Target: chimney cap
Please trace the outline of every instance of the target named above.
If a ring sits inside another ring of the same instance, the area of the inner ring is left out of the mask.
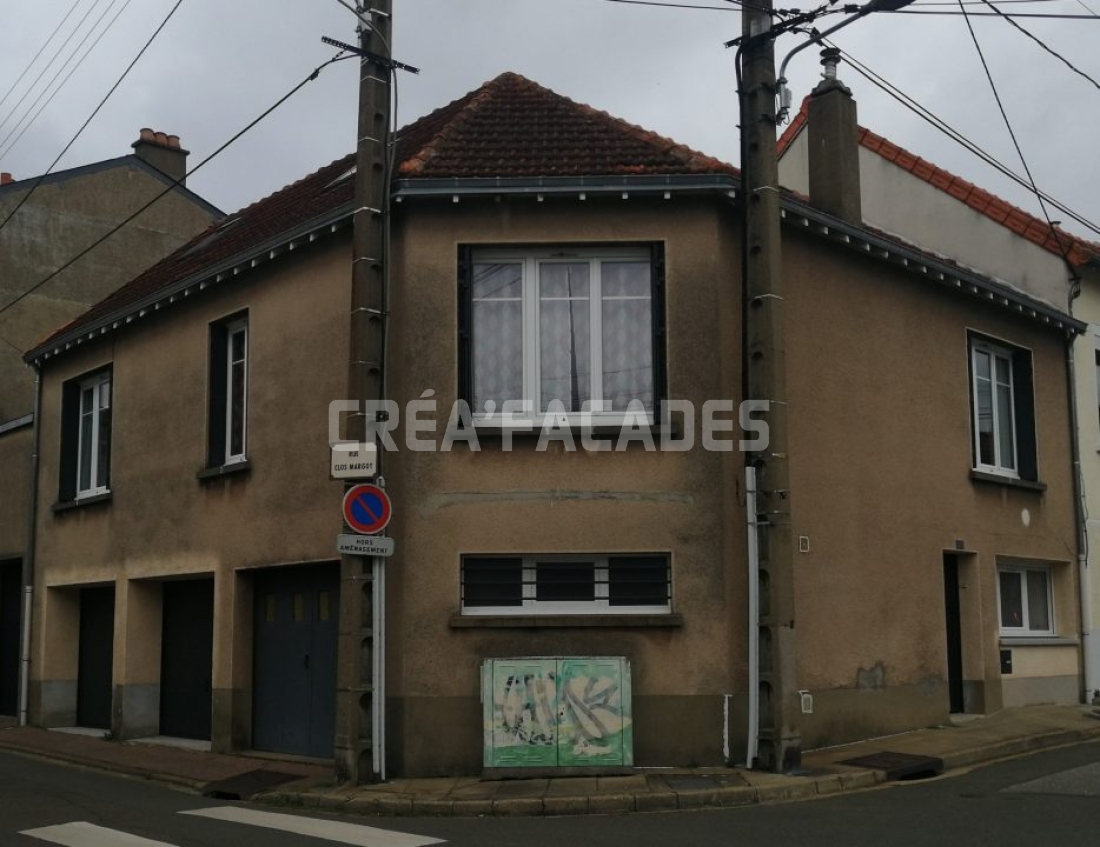
[[[142,127],[139,132],[139,138],[131,146],[135,149],[144,144],[145,144],[186,154],[189,152],[181,147],[179,136],[159,131],[155,131],[148,127]]]

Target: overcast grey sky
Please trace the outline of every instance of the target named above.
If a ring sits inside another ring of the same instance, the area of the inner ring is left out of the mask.
[[[737,163],[736,100],[732,51],[721,44],[741,32],[738,11],[667,9],[596,0],[395,0],[394,56],[423,69],[421,76],[400,74],[399,120],[403,125],[504,71],[513,70],[559,92],[725,160]],[[63,168],[125,154],[142,126],[180,135],[194,165],[334,53],[321,39],[322,34],[354,42],[354,17],[334,0],[184,0],[175,17],[59,165]],[[60,33],[0,108],[0,168],[24,179],[47,168],[176,0],[6,0],[0,36],[0,98],[6,92],[75,2],[75,10]],[[999,18],[979,18],[973,23],[1038,186],[1089,218],[1100,223],[1096,140],[1100,135],[1100,92]],[[962,17],[879,14],[861,20],[836,37],[839,44],[1019,172],[1019,163],[995,105]],[[255,200],[353,149],[356,101],[354,61],[333,66],[191,180],[188,185],[228,212]],[[1038,214],[1034,200],[843,66],[840,73],[859,101],[861,123],[914,152]],[[1100,78],[1100,20],[1028,20],[1019,22],[1096,79]],[[121,15],[65,86],[14,146],[9,133],[48,82],[86,31],[92,32],[80,55],[121,9]],[[1083,15],[1100,10],[1100,0],[1040,0],[1001,6],[1004,10]],[[796,58],[791,76],[796,106],[820,76],[817,51],[811,47]],[[33,89],[29,84],[87,11],[89,15],[58,61]],[[780,57],[802,37],[786,35],[779,45]],[[723,0],[668,0],[725,7]]]

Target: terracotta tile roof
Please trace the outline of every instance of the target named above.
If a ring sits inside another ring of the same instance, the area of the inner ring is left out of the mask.
[[[733,166],[697,152],[674,141],[567,98],[514,73],[504,73],[455,102],[423,118],[401,133],[399,176],[406,178],[586,176],[656,174],[737,174]]]
[[[1100,255],[1100,246],[1055,227],[952,173],[894,144],[887,139],[863,127],[859,127],[859,144],[920,179],[927,182],[1022,237],[1061,257],[1066,248],[1068,261],[1075,266],[1082,266]],[[804,98],[800,109],[778,140],[778,155],[782,156],[807,123],[808,98]]]
[[[515,73],[505,73],[457,100],[417,120],[398,132],[397,177],[405,179],[435,178],[717,174],[737,175],[738,169],[661,136],[554,93]],[[339,179],[355,166],[353,153],[223,219],[43,341],[38,349],[148,298],[184,280],[215,267],[246,251],[335,211],[353,199],[353,179]]]

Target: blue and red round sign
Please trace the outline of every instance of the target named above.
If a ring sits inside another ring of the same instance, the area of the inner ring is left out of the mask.
[[[343,516],[349,528],[360,534],[375,534],[381,532],[389,523],[392,512],[391,500],[383,489],[373,484],[359,484],[350,488],[345,494],[343,502]]]

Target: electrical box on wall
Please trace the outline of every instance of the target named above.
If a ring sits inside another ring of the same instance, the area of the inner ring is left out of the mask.
[[[1009,649],[1002,649],[1000,652],[1000,670],[1001,674],[1006,675],[1013,673],[1013,666],[1012,651]]]
[[[628,767],[633,765],[633,736],[630,663],[625,657],[531,657],[486,660],[482,667],[482,694],[485,768]]]

